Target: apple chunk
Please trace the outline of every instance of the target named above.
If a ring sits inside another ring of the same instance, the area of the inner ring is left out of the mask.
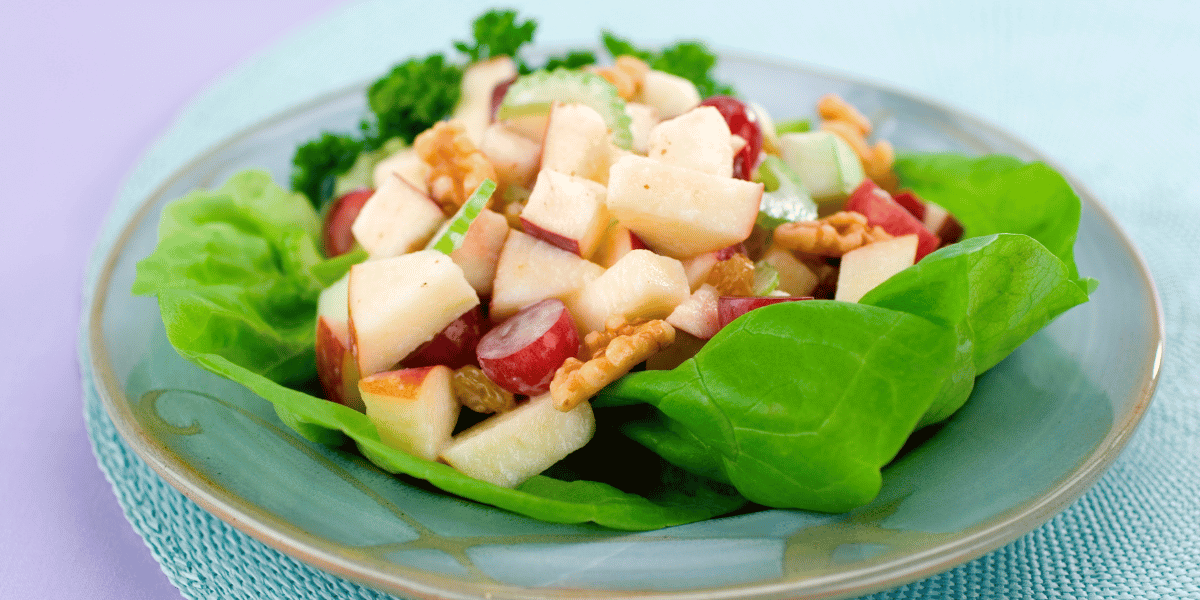
[[[634,100],[639,103],[645,104],[655,108],[661,117],[665,119],[681,115],[699,104],[702,99],[695,85],[688,79],[661,71],[651,69],[645,76],[641,86]]]
[[[652,319],[665,318],[690,296],[690,288],[682,265],[678,260],[654,254],[648,250],[632,250],[601,275],[585,285],[566,302],[584,331],[603,331],[608,317],[619,316],[631,319],[639,318]]]
[[[358,389],[359,373],[358,367],[350,348],[348,317],[348,274],[321,292],[318,301],[316,341],[315,347],[318,377],[327,399],[360,411],[365,409]]]
[[[483,133],[479,148],[495,168],[501,185],[505,187],[512,186],[529,187],[538,171],[541,153],[541,145],[497,122],[489,126]]]
[[[477,305],[461,315],[430,340],[416,349],[401,361],[402,366],[412,368],[439,365],[443,365],[455,369],[476,363],[476,347],[485,333],[488,323],[481,306]]]
[[[394,175],[399,177],[424,194],[428,194],[428,178],[432,170],[431,166],[422,160],[413,148],[405,148],[382,160],[375,165],[373,173],[374,188],[381,188]]]
[[[584,258],[589,258],[595,251],[609,219],[605,203],[605,187],[593,181],[544,169],[537,177],[537,181],[520,216],[525,232]]]
[[[542,147],[541,169],[555,171],[603,183],[607,181],[609,162],[608,128],[603,118],[597,111],[586,105],[578,103],[564,104],[555,102],[551,109]]]
[[[941,241],[923,223],[903,206],[895,201],[887,192],[868,179],[863,181],[852,193],[845,206],[845,210],[861,213],[866,217],[870,227],[879,226],[892,236],[916,235],[918,240],[916,255],[917,261],[938,248]]]
[[[349,323],[351,346],[363,377],[391,368],[422,344],[430,340],[466,311],[479,304],[478,296],[465,278],[462,270],[445,254],[430,249],[394,257],[356,264],[350,269],[348,289]]]
[[[368,419],[373,423],[383,443],[389,446],[428,460],[435,460],[442,449],[449,443],[461,407],[451,388],[452,369],[441,365],[376,373],[358,382]]]
[[[697,170],[721,177],[732,177],[733,159],[734,154],[732,146],[730,129],[719,111],[711,106],[699,106],[677,117],[661,122],[650,131],[647,156],[665,163]]]
[[[466,475],[500,486],[510,488],[516,487],[585,445],[595,433],[595,418],[589,403],[584,402],[567,412],[556,410],[549,393],[534,397],[513,410],[493,416],[456,436],[440,455],[441,460]]]
[[[571,316],[562,300],[550,298],[523,309],[483,336],[477,347],[477,358],[482,371],[497,385],[516,394],[535,395],[547,392],[553,376],[566,359],[577,355],[579,351],[579,337]]]
[[[611,220],[601,237],[596,250],[590,260],[606,268],[610,267],[631,250],[638,249],[646,249],[646,245],[626,227],[615,220]]]
[[[500,321],[514,314],[520,309],[547,298],[557,298],[564,299],[604,272],[604,268],[559,248],[514,229],[508,236],[498,260],[491,302],[491,317],[493,321]]]
[[[654,250],[678,258],[685,258],[737,244],[749,237],[757,217],[763,190],[763,184],[716,176],[634,155],[621,157],[611,168],[608,188],[607,203],[610,213]]]
[[[698,288],[689,298],[679,305],[675,309],[665,320],[677,329],[685,332],[699,339],[705,340],[711,338],[720,329],[718,309],[718,301],[719,293],[715,287],[706,283]]]
[[[498,56],[489,60],[476,62],[467,66],[462,75],[460,99],[451,117],[463,125],[469,137],[476,146],[480,145],[485,130],[491,122],[493,113],[492,106],[493,92],[497,85],[519,75],[515,61],[507,56]]]
[[[419,249],[431,238],[445,219],[441,209],[434,201],[400,177],[393,174],[385,179],[384,183],[365,203],[351,227],[354,237],[373,258],[380,258],[396,256]]]
[[[486,296],[491,294],[500,253],[511,230],[506,219],[502,215],[484,208],[471,223],[459,247],[450,253],[451,259],[461,267],[467,280],[480,296]]]
[[[914,264],[918,247],[918,235],[910,234],[883,241],[872,243],[846,253],[842,258],[834,299],[850,302],[858,302],[866,293],[897,273]]]

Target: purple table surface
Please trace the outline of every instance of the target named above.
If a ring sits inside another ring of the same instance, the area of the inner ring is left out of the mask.
[[[48,0],[0,3],[0,171],[8,189],[4,196],[7,228],[1,237],[5,290],[0,301],[9,337],[0,367],[5,398],[0,427],[0,598],[110,599],[180,598],[126,519],[93,456],[82,417],[82,397],[76,351],[84,270],[100,225],[130,168],[188,101],[239,60],[260,51],[291,30],[313,21],[339,4],[336,0],[283,0],[180,2],[133,0],[98,2]]]

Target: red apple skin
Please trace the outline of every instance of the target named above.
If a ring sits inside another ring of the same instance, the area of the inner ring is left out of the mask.
[[[510,86],[517,80],[517,76],[497,84],[492,90],[491,103],[491,110],[490,114],[492,123],[496,120],[496,115]]]
[[[317,326],[316,356],[318,377],[328,400],[341,404],[362,412],[365,407],[358,388],[359,372],[356,361],[346,344],[334,332],[326,317],[319,316]]]
[[[560,299],[550,298],[526,307],[484,335],[477,347],[477,357],[479,366],[489,378],[501,387],[513,393],[533,396],[547,392],[555,373],[565,360],[578,354],[580,346],[579,337],[571,314]]]
[[[524,233],[567,251],[582,256],[579,241],[574,239],[569,238],[543,228],[521,216],[522,229]]]
[[[961,223],[950,213],[947,217],[940,228],[935,232],[941,241],[943,246],[960,242],[965,232]]]
[[[941,244],[940,240],[918,220],[871,180],[867,179],[853,192],[846,203],[845,210],[857,212],[866,216],[869,226],[879,226],[893,236],[897,237],[909,234],[915,234],[919,237],[915,261],[919,261],[926,255],[937,249]]]
[[[455,370],[467,365],[476,365],[476,348],[486,331],[489,321],[484,315],[482,305],[476,305],[447,326],[432,339],[419,347],[401,362],[402,367],[412,368],[443,365]]]
[[[785,302],[808,300],[813,300],[812,296],[796,297],[754,297],[732,296],[720,296],[718,300],[718,318],[719,328],[723,328],[740,316],[750,311],[765,306]]]
[[[642,249],[649,250],[649,247],[645,244],[643,240],[630,230],[629,234],[630,246],[630,250],[635,250]]]
[[[925,202],[921,199],[913,192],[909,190],[904,190],[893,195],[893,199],[917,219],[923,222],[927,213]]]
[[[373,195],[375,190],[370,188],[365,188],[349,192],[336,199],[330,206],[325,216],[322,239],[326,255],[332,257],[346,253],[354,247],[355,240],[351,231],[351,227],[367,200]]]
[[[738,243],[716,251],[716,259],[719,261],[727,260],[738,254],[744,255],[748,255],[748,251],[743,243]]]

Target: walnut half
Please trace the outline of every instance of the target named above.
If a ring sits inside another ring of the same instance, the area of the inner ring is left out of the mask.
[[[871,243],[893,238],[879,226],[869,227],[866,217],[860,213],[849,211],[842,211],[816,221],[805,221],[780,224],[774,231],[774,243],[783,248],[807,254],[830,257],[839,257],[850,251]]]
[[[585,343],[592,352],[592,358],[586,362],[569,357],[556,372],[549,388],[555,408],[567,412],[594,395],[605,386],[629,372],[632,368],[674,341],[675,329],[663,320],[656,320],[635,324],[627,323],[622,316],[608,319],[605,332],[590,332],[585,338]]]

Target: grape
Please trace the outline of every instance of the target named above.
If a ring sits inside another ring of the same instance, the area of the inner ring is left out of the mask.
[[[740,136],[746,141],[746,145],[734,156],[733,167],[733,177],[749,181],[762,148],[762,131],[754,112],[739,100],[728,96],[713,96],[702,100],[700,106],[711,106],[717,109],[725,120],[732,134]]]

